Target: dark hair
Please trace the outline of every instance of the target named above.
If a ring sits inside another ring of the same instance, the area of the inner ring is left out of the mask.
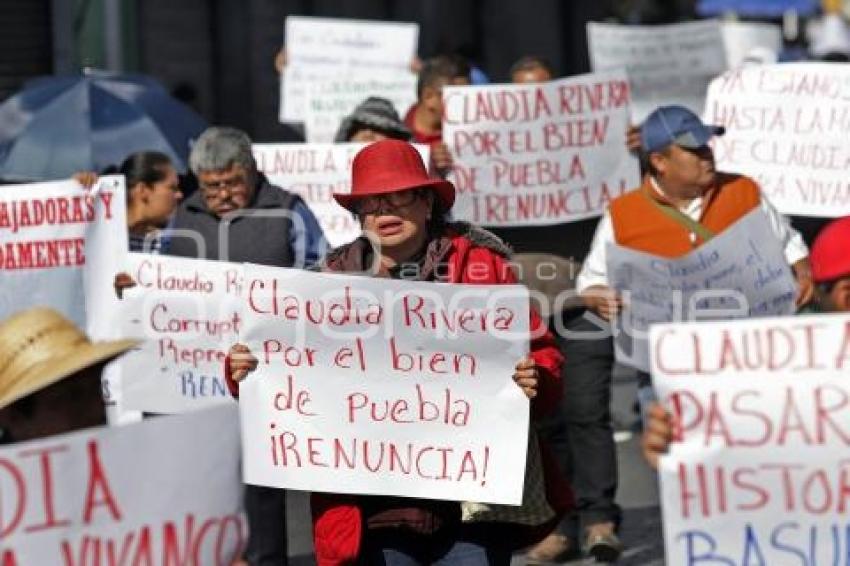
[[[434,87],[441,81],[445,81],[449,82],[453,79],[458,78],[465,78],[469,81],[471,69],[469,62],[464,58],[458,55],[439,55],[425,61],[419,74],[417,82],[417,97],[421,98],[423,90],[427,87]]]
[[[172,165],[171,159],[166,154],[155,151],[142,151],[130,155],[122,162],[120,166],[107,168],[104,173],[112,173],[125,175],[126,181],[126,186],[128,190],[139,183],[150,185],[164,180],[166,176],[166,168]]]
[[[653,165],[650,158],[652,153],[658,153],[666,156],[670,156],[670,147],[669,145],[661,149],[650,152],[648,152],[641,150],[639,157],[639,163],[641,172],[648,172],[652,177],[657,177],[657,171]]]
[[[512,77],[515,73],[523,71],[529,71],[540,67],[554,77],[555,75],[553,67],[548,60],[543,57],[532,55],[522,57],[518,60],[510,67],[509,74]]]

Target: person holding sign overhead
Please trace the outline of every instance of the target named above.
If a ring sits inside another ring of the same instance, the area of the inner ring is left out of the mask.
[[[327,272],[354,273],[412,281],[427,281],[469,284],[513,284],[517,281],[507,262],[510,249],[495,236],[471,224],[447,222],[446,215],[454,203],[455,187],[445,180],[430,178],[416,148],[400,140],[382,140],[361,149],[353,161],[351,194],[334,194],[336,201],[356,215],[366,235],[329,253],[322,265]],[[318,564],[422,564],[509,565],[512,552],[541,538],[559,517],[558,513],[544,525],[531,527],[514,523],[464,521],[460,502],[379,496],[313,494],[315,548]],[[530,356],[518,362],[512,378],[530,400],[533,418],[552,410],[560,399],[559,371],[563,360],[537,312],[530,312]],[[238,395],[238,382],[257,366],[257,360],[244,345],[232,346],[226,370],[231,393]],[[561,513],[570,505],[568,488],[550,484],[558,479],[558,473],[543,461],[547,506]]]

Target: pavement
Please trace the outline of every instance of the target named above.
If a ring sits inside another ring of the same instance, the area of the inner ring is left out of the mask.
[[[618,501],[624,510],[620,534],[626,550],[617,564],[625,566],[664,566],[660,509],[658,505],[658,488],[655,474],[645,463],[640,453],[638,434],[632,432],[637,418],[634,413],[635,385],[629,378],[615,377],[612,407],[618,450],[619,482]],[[288,515],[290,566],[315,566],[315,561],[312,552],[310,519],[307,493],[290,491],[287,499]],[[590,559],[581,559],[559,564],[571,566],[599,564]],[[527,562],[522,554],[516,554],[510,566],[524,566]]]

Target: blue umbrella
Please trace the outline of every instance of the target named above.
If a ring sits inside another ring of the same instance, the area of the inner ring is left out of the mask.
[[[88,73],[82,76],[66,77],[48,77],[28,82],[23,90],[0,105],[0,180],[44,180],[64,178],[77,171],[100,171],[109,165],[117,165],[131,153],[148,149],[168,154],[180,172],[186,171],[190,144],[207,126],[206,122],[192,110],[172,98],[160,84],[147,76]]]
[[[702,16],[712,16],[728,12],[733,12],[746,17],[760,17],[775,18],[780,17],[787,11],[795,11],[802,16],[809,16],[818,10],[819,0],[700,0],[697,6],[697,12]]]

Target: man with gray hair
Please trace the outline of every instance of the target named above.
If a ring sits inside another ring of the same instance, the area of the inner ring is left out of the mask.
[[[169,253],[177,256],[288,267],[309,267],[323,257],[327,245],[318,221],[300,197],[272,184],[258,171],[251,149],[251,140],[243,131],[227,127],[210,127],[198,138],[190,153],[190,166],[198,180],[199,190],[182,202],[175,216]],[[285,511],[285,491],[273,488],[245,485],[245,505],[250,533],[242,564],[253,566],[278,566],[287,564],[287,541]]]
[[[324,254],[327,245],[318,221],[300,197],[272,184],[258,171],[251,149],[251,140],[243,131],[227,127],[212,127],[204,131],[193,146],[190,156],[190,167],[198,180],[199,189],[179,206],[174,220],[169,253],[176,256],[239,262],[245,262],[284,267],[306,267],[316,263]]]

